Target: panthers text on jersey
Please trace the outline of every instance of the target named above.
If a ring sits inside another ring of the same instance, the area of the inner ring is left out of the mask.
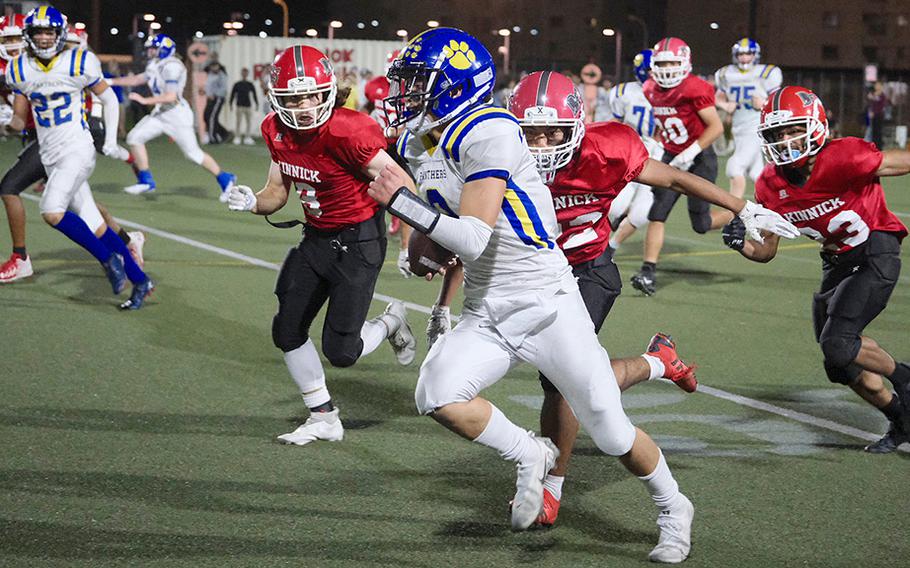
[[[648,79],[643,86],[644,95],[652,106],[655,121],[660,130],[661,142],[665,150],[673,154],[678,154],[698,139],[705,129],[705,124],[697,112],[715,105],[715,90],[708,82],[690,74],[678,86],[668,89],[661,87],[652,79]]]
[[[414,176],[420,194],[443,214],[457,217],[464,183],[493,176],[505,180],[507,187],[498,219],[487,247],[478,259],[465,262],[465,297],[472,300],[487,297],[505,297],[545,288],[567,275],[570,270],[565,257],[556,244],[558,230],[549,190],[543,183],[536,169],[536,162],[528,149],[517,119],[503,109],[484,106],[468,112],[450,122],[445,128],[437,146],[426,136],[421,137],[410,133],[400,136],[397,147],[399,152],[407,161]]]
[[[39,142],[42,162],[46,165],[55,163],[76,144],[85,144],[91,147],[93,143],[84,114],[85,89],[90,88],[103,79],[100,62],[94,54],[82,49],[68,49],[58,54],[46,66],[39,60],[24,53],[9,63],[6,76],[7,83],[15,92],[28,98],[31,105]]]
[[[610,92],[610,107],[614,118],[623,122],[633,128],[642,138],[654,136],[654,116],[650,102],[645,97],[641,85],[636,82],[626,82],[614,86]]]
[[[763,99],[770,93],[782,85],[782,74],[780,69],[773,65],[755,65],[748,70],[742,70],[735,65],[731,64],[718,69],[715,74],[715,82],[717,90],[722,91],[729,101],[736,103],[737,107],[734,113],[732,126],[734,135],[738,135],[743,133],[754,134],[759,126],[760,116],[760,109],[752,107],[752,97],[756,96]]]
[[[608,214],[612,201],[627,184],[639,175],[649,157],[648,152],[641,140],[629,126],[613,122],[588,125],[580,147],[570,163],[559,170],[549,187],[561,232],[557,241],[572,265],[577,265],[600,256],[608,245],[610,230]]]
[[[849,137],[829,141],[817,155],[810,177],[802,187],[790,183],[774,165],[768,164],[756,182],[755,198],[758,203],[777,212],[799,228],[801,233],[821,243],[825,251],[835,253],[845,252],[865,242],[871,231],[895,232],[902,240],[908,230],[887,207],[882,187],[875,173],[882,163],[882,154],[874,145],[861,139]]]
[[[176,57],[170,57],[163,59],[154,59],[147,64],[144,75],[152,94],[156,96],[170,92],[177,93],[177,102],[156,105],[152,112],[156,114],[170,109],[185,102],[183,94],[187,79],[186,69],[182,61]]]
[[[380,151],[386,149],[386,141],[378,125],[365,114],[342,108],[336,108],[327,122],[314,130],[297,130],[286,126],[274,112],[265,117],[261,126],[262,136],[270,151],[272,161],[278,165],[282,174],[298,192],[306,215],[307,224],[321,230],[333,230],[356,224],[371,218],[380,206],[366,193],[370,180],[364,172],[365,167]]]

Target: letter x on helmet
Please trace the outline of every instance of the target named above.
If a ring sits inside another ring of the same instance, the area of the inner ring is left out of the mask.
[[[56,9],[46,5],[33,9],[26,17],[24,23],[24,38],[27,47],[32,54],[40,59],[49,60],[65,49],[66,36],[66,17]],[[33,37],[37,32],[46,30],[50,30],[56,34],[56,41],[50,48],[39,48]]]
[[[0,18],[0,57],[8,61],[19,55],[25,47],[25,43],[23,39],[23,32],[25,25],[25,16],[21,14],[15,14]],[[9,53],[12,51],[16,53]]]
[[[672,88],[679,85],[691,71],[691,49],[683,40],[673,37],[669,37],[661,40],[654,46],[651,61],[651,70],[653,79],[663,88]],[[658,64],[667,62],[673,64],[663,66]]]
[[[584,106],[580,95],[571,79],[557,72],[546,71],[531,73],[517,84],[509,99],[509,111],[517,117],[522,127],[539,126],[564,128],[567,132],[564,143],[553,146],[529,148],[537,161],[538,170],[545,181],[549,181],[556,171],[570,162],[575,152],[581,144],[584,134]]]
[[[495,81],[495,66],[491,55],[484,45],[474,37],[458,29],[440,27],[425,31],[413,38],[392,63],[387,75],[390,82],[390,95],[386,100],[387,106],[391,111],[388,117],[391,128],[403,126],[413,133],[420,135],[443,123],[448,122],[472,108],[484,103],[491,97]]]
[[[164,34],[156,34],[149,37],[143,46],[148,50],[154,49],[155,51],[154,57],[158,59],[166,59],[174,54],[176,48],[176,44],[172,38]]]
[[[283,123],[291,128],[302,130],[317,128],[329,120],[337,93],[337,82],[331,62],[323,52],[310,46],[297,45],[286,49],[275,58],[270,71],[268,95],[271,105]],[[315,95],[322,98],[317,105],[306,108],[288,107],[292,99],[298,101]]]
[[[825,109],[819,98],[811,91],[803,87],[793,86],[786,86],[771,93],[761,112],[758,132],[761,138],[761,149],[766,160],[778,166],[787,165],[794,167],[800,167],[808,161],[809,157],[818,153],[825,143],[829,132]],[[779,134],[780,129],[799,125],[805,128],[804,133],[780,139]]]

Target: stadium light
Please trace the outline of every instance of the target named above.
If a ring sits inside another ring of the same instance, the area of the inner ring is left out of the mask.
[[[342,22],[337,20],[334,20],[330,22],[330,27],[337,29],[344,27]]]
[[[330,21],[327,33],[327,39],[331,41],[334,39],[334,33],[336,29],[340,29],[343,25],[342,21],[335,20]]]
[[[374,19],[375,20],[371,20],[371,26],[373,27],[377,27],[381,24],[380,23],[379,21]]]
[[[305,31],[306,36],[315,38],[318,34],[317,30],[313,28],[310,28]]]
[[[397,36],[403,38],[407,38],[408,34],[407,30],[403,29],[399,29],[396,33]]]
[[[719,29],[720,25],[716,22],[711,22],[709,25],[710,29],[715,30]]]
[[[196,39],[200,39],[205,36],[204,35],[202,31],[196,31],[194,35]]]
[[[426,22],[427,27],[430,28],[435,28],[440,26],[439,22],[435,20],[430,20]]]
[[[612,37],[616,35],[616,33],[614,29],[610,28],[606,28],[602,30],[602,34],[607,37]]]
[[[264,23],[265,23],[266,26],[271,26],[273,22],[271,19],[266,19]]]
[[[501,28],[503,29],[498,30],[498,35],[499,35],[503,37],[507,37],[511,35],[511,30],[510,30],[506,28]]]
[[[150,25],[150,29],[155,30],[160,30],[162,26],[161,23],[157,22],[152,22]]]
[[[365,29],[366,25],[364,22],[358,22],[356,25],[357,28],[361,30],[364,29]]]
[[[110,34],[115,36],[119,34],[119,29],[115,27],[114,27],[110,29]]]
[[[84,30],[86,27],[85,23],[81,22],[77,22],[74,24],[74,28],[78,30]]]
[[[539,34],[539,30],[535,29],[537,28],[532,28],[529,33],[533,36],[537,36]]]
[[[236,30],[238,30],[243,29],[244,25],[243,23],[238,21],[239,22],[232,22],[232,28]]]
[[[522,29],[521,27],[516,25],[517,26],[513,26],[512,31],[515,33],[520,33]]]
[[[224,22],[223,24],[223,28],[226,29],[232,29],[233,26],[231,22]]]
[[[259,33],[259,37],[264,39],[264,38],[268,37],[268,34],[264,31],[260,31]]]
[[[156,18],[154,14],[144,14],[143,16],[143,20],[147,22],[150,22],[155,21]]]

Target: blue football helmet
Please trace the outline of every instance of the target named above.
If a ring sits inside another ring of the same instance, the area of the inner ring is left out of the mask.
[[[155,57],[158,59],[165,59],[173,55],[176,48],[176,44],[173,39],[166,35],[162,34],[156,34],[148,38],[144,45],[146,50],[155,49]]]
[[[23,34],[27,48],[32,55],[48,61],[65,49],[66,35],[66,17],[54,7],[44,5],[32,10],[25,18]],[[48,48],[39,48],[32,37],[36,32],[48,29],[52,30],[57,36],[55,44]]]
[[[732,46],[732,62],[739,68],[744,71],[751,69],[753,65],[758,64],[761,56],[761,49],[758,42],[750,38],[743,38]],[[739,55],[751,54],[755,57],[750,61],[745,63],[739,62]]]
[[[642,84],[650,77],[652,49],[646,49],[636,54],[633,60],[633,72],[638,82]]]
[[[385,99],[390,127],[404,127],[415,134],[422,135],[437,126],[453,119],[470,109],[486,102],[492,96],[495,80],[495,67],[492,56],[483,44],[472,36],[458,29],[441,27],[427,30],[413,38],[391,64],[387,76],[390,82],[390,96]]]

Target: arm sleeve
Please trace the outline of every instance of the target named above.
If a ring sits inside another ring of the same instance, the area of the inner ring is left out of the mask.
[[[715,106],[715,90],[709,83],[700,80],[698,87],[694,90],[692,99],[696,111]]]
[[[240,82],[236,82],[232,87],[229,99],[229,105],[233,105],[237,96],[239,90]]]
[[[105,128],[105,136],[104,145],[106,146],[117,144],[117,135],[119,120],[119,104],[116,96],[111,88],[106,88],[98,97],[101,102],[103,109],[102,117]]]
[[[378,124],[364,114],[354,112],[342,121],[337,121],[331,125],[331,133],[336,140],[332,145],[332,153],[336,156],[340,163],[351,169],[359,170],[376,156],[380,150],[384,150],[387,145],[385,138]],[[339,112],[336,108],[335,112]]]
[[[506,180],[510,179],[517,171],[525,151],[521,128],[514,119],[504,118],[493,118],[477,125],[466,135],[457,148],[458,162],[465,182],[491,177],[495,177]]]
[[[103,74],[100,61],[94,53],[88,51],[78,50],[76,63],[82,70],[82,74],[85,78],[85,88],[92,87],[103,79]]]

